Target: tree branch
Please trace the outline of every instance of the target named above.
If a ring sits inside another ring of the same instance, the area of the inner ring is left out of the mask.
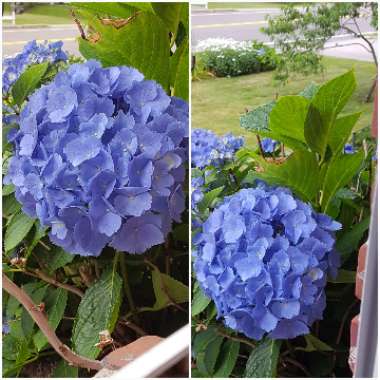
[[[71,365],[78,367],[96,370],[104,369],[104,365],[99,361],[86,358],[76,354],[69,347],[62,343],[55,333],[55,332],[50,326],[47,318],[43,311],[39,310],[26,292],[14,283],[3,273],[2,278],[3,286],[4,290],[17,299],[24,307],[38,326],[47,339],[49,343],[60,356]]]
[[[33,270],[35,271],[24,270],[23,273],[40,279],[54,286],[62,288],[67,290],[77,295],[82,298],[84,294],[81,290],[73,286],[68,284],[62,283],[49,276],[39,269]]]
[[[343,29],[354,35],[356,37],[361,39],[365,41],[369,47],[370,50],[374,60],[375,65],[378,66],[378,62],[376,52],[373,45],[360,31],[360,29],[358,29],[358,32],[357,32],[352,29],[345,26],[342,26],[342,30]]]

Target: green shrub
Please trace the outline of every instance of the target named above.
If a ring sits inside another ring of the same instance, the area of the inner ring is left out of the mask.
[[[268,47],[261,43],[254,42],[249,48],[241,49],[223,48],[215,50],[207,50],[199,54],[199,57],[205,70],[211,72],[217,77],[236,76],[272,70],[276,68],[277,59],[277,55],[274,49]]]

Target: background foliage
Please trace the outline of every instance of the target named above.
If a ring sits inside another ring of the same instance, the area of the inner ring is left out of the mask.
[[[154,247],[141,256],[115,252],[112,248],[106,248],[98,258],[74,256],[51,244],[47,236],[47,230],[24,214],[14,196],[14,187],[3,186],[3,271],[31,296],[36,305],[45,309],[49,322],[63,342],[76,352],[89,358],[101,358],[116,347],[127,344],[142,335],[149,334],[166,336],[175,331],[187,322],[188,280],[188,236],[187,211],[182,217],[184,223],[175,225],[165,244]],[[137,67],[148,79],[154,79],[162,85],[168,94],[188,100],[188,5],[184,3],[163,4],[159,3],[74,3],[72,8],[76,22],[80,24],[84,34],[79,39],[80,51],[86,59],[94,58],[100,60],[104,66],[125,65]],[[27,312],[16,299],[3,292],[3,318],[5,333],[3,337],[3,376],[66,377],[88,376],[89,372],[67,365],[51,348]],[[33,92],[67,65],[43,63],[30,66],[13,86],[6,103],[18,113]],[[9,126],[3,127],[3,174],[7,169],[7,164],[13,153],[10,144],[5,142]],[[112,333],[113,344],[103,347],[95,346],[99,341],[99,333],[103,329]],[[70,62],[79,60],[73,57]]]
[[[279,58],[275,78],[284,83],[292,73],[301,73],[305,75],[319,72],[324,69],[321,52],[327,41],[341,30],[359,39],[361,45],[371,53],[374,62],[377,67],[377,58],[374,43],[368,35],[361,30],[359,18],[366,18],[377,31],[378,24],[378,4],[374,2],[358,3],[304,3],[300,5],[296,3],[287,3],[281,7],[282,14],[276,17],[268,16],[268,26],[262,29],[271,39],[274,43],[274,47],[279,50]],[[367,97],[368,101],[373,90],[372,86]]]

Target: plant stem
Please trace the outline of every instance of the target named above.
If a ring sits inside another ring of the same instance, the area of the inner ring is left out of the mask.
[[[311,378],[312,376],[308,371],[302,364],[295,360],[291,358],[284,358],[283,360],[295,366],[300,369],[305,373],[307,377]]]
[[[251,347],[252,348],[256,348],[256,345],[247,339],[243,338],[239,338],[239,337],[232,336],[224,332],[219,329],[218,328],[218,333],[219,335],[227,338],[231,340],[239,342],[247,345]]]
[[[127,298],[130,309],[133,314],[136,310],[136,307],[134,301],[129,283],[126,261],[125,260],[125,254],[122,254],[119,256],[120,260],[120,267],[123,280],[124,291]],[[134,317],[137,321],[138,318],[135,314]]]

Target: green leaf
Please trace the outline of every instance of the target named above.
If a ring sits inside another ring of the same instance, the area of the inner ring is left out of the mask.
[[[353,70],[333,79],[322,85],[314,96],[306,119],[305,128],[305,138],[309,146],[315,151],[319,153],[324,157],[328,141],[330,131],[338,115],[342,110],[352,95],[356,87],[356,82]]]
[[[216,336],[210,340],[202,351],[198,353],[196,358],[197,368],[205,375],[212,376],[213,374],[215,365],[220,352],[221,346],[223,342],[224,338],[221,336]]]
[[[26,251],[25,257],[28,257],[33,251],[36,246],[43,237],[46,236],[46,233],[48,229],[48,227],[41,227],[38,221],[36,221],[35,226],[35,232],[32,241],[30,242]]]
[[[275,164],[262,160],[260,162],[264,169],[264,172],[260,173],[255,173],[257,177],[262,179],[271,184],[285,186],[290,188],[306,201],[313,201],[317,195],[319,185],[318,174],[319,176],[318,165],[315,154],[307,151],[296,151],[283,163],[281,165]]]
[[[8,362],[3,371],[3,377],[12,377],[11,373],[13,376],[17,377],[25,362],[31,357],[32,353],[29,348],[27,340],[19,340],[15,338],[10,334],[6,334],[2,339],[2,349],[3,361],[4,359]]]
[[[156,301],[153,307],[154,310],[159,310],[168,306],[174,303],[181,303],[188,302],[189,288],[185,285],[179,281],[165,274],[160,272],[156,266],[152,273],[152,280],[155,297]]]
[[[298,95],[310,100],[312,99],[317,92],[319,88],[319,86],[315,83],[312,82],[303,89]]]
[[[44,301],[48,318],[49,325],[54,331],[57,328],[64,314],[67,302],[68,296],[66,289],[58,288],[50,292]],[[48,342],[44,334],[40,330],[34,335],[33,340],[34,344],[38,351],[44,348]]]
[[[11,130],[17,127],[17,125],[13,124],[9,125],[3,125],[2,128],[2,137],[3,145],[2,150],[3,154],[5,151],[12,151],[12,147],[11,143],[8,142],[8,135]],[[9,186],[13,187],[13,185],[5,185],[3,188],[3,189]],[[8,195],[6,194],[5,194],[3,191],[3,195]]]
[[[197,204],[199,212],[203,212],[207,209],[212,206],[213,203],[218,197],[222,192],[224,190],[224,186],[221,186],[205,193],[203,199]]]
[[[304,337],[306,341],[306,347],[304,348],[297,348],[300,350],[308,352],[319,351],[334,351],[332,347],[322,341],[313,335],[309,334],[304,336]]]
[[[192,346],[195,356],[197,356],[201,351],[205,350],[206,347],[210,340],[215,338],[218,335],[217,330],[215,326],[210,326],[205,330],[203,330],[195,334],[194,338],[192,341]]]
[[[186,38],[175,52],[173,56],[170,57],[170,84],[173,89],[172,95],[179,97],[185,100],[188,100],[189,94],[188,78],[189,76],[189,48],[188,39]]]
[[[86,59],[94,58],[100,60],[104,67],[125,65],[134,67],[144,74],[145,78],[155,80],[161,84],[165,90],[169,90],[169,80],[170,72],[169,68],[170,50],[170,43],[168,30],[159,17],[150,13],[140,13],[126,25],[118,29],[112,26],[102,25],[100,21],[96,19],[92,20],[89,26],[95,30],[99,37],[97,40],[89,40],[79,39],[79,50]]]
[[[274,340],[266,339],[259,343],[252,351],[248,359],[246,364],[245,377],[250,378],[267,378],[276,377],[279,354],[281,343],[282,342],[278,340]]]
[[[208,306],[211,301],[211,299],[205,296],[201,288],[199,287],[195,290],[194,294],[191,307],[191,312],[192,316],[195,316],[199,314]]]
[[[103,15],[114,16],[114,17],[127,19],[131,16],[136,13],[136,9],[131,3],[115,2],[98,2],[94,3],[88,2],[76,2],[74,3],[70,3],[70,6],[75,8],[84,9],[92,14],[99,15]]]
[[[170,32],[172,32],[175,40],[176,36],[181,14],[182,7],[187,7],[187,4],[183,3],[156,3],[152,2],[151,5],[155,13],[164,23]]]
[[[152,3],[146,2],[129,2],[128,4],[131,6],[136,7],[136,8],[145,12],[149,12],[153,13],[154,12],[152,7]]]
[[[20,211],[19,213],[15,214],[12,219],[6,230],[5,235],[4,241],[5,251],[9,251],[17,246],[26,236],[34,224],[34,220],[29,217]]]
[[[284,96],[279,99],[269,115],[269,128],[276,138],[292,149],[306,149],[304,133],[304,125],[309,103],[307,99],[301,96]]]
[[[275,101],[270,101],[272,102],[267,103],[256,108],[255,109],[240,116],[240,126],[245,129],[249,131],[260,135],[266,137],[273,137],[269,128],[269,115],[276,103]]]
[[[34,303],[36,305],[40,304],[43,300],[45,296],[48,289],[48,285],[41,281],[36,282],[30,282],[22,286],[22,289],[30,296]],[[20,320],[21,330],[23,334],[25,340],[29,341],[33,334],[34,330],[35,323],[27,310],[23,308],[21,312],[21,316]]]
[[[334,283],[355,283],[356,281],[356,273],[357,272],[348,270],[342,269],[341,268],[338,272],[338,275],[336,279],[330,278],[328,280],[329,282]]]
[[[49,62],[44,62],[44,63],[33,65],[27,68],[20,76],[14,84],[12,88],[12,95],[16,103],[20,106],[33,91],[38,87],[39,87],[46,72],[49,66]]]
[[[343,262],[348,258],[350,253],[356,251],[366,231],[368,230],[370,222],[370,217],[366,217],[368,218],[363,219],[360,223],[354,224],[352,228],[344,232],[340,237],[337,242],[335,246],[336,249],[340,254]]]
[[[121,295],[122,281],[118,273],[113,270],[106,270],[102,275],[100,279],[93,284],[86,292],[79,305],[73,330],[72,340],[74,352],[89,358],[96,358],[100,352],[100,349],[94,346],[99,340],[99,331],[108,330],[111,334],[117,321],[121,300]]]
[[[54,369],[51,377],[56,378],[77,378],[78,376],[78,368],[70,365],[64,360],[62,358],[58,363],[55,369]]]
[[[13,193],[14,193],[15,189],[14,185],[12,184],[8,184],[10,185],[4,185],[2,189],[2,194],[3,196],[7,196]],[[4,209],[4,205],[3,203],[3,207]]]
[[[322,200],[321,202],[322,210],[324,213],[327,209],[333,197],[337,192],[341,188],[347,185],[352,179],[359,170],[361,166],[364,159],[364,152],[358,152],[358,153],[349,155],[345,154],[341,154],[335,157],[335,159],[329,164],[327,169],[322,188]]]
[[[22,206],[21,205],[16,199],[14,195],[15,194],[9,194],[11,195],[3,196],[3,216],[8,217],[13,214],[20,211]]]
[[[214,378],[228,378],[232,372],[235,366],[238,356],[240,348],[240,342],[230,340],[226,340],[223,344],[215,367],[215,371],[213,375]]]
[[[362,112],[351,114],[343,116],[337,119],[332,127],[329,132],[328,139],[328,145],[331,149],[334,155],[338,154],[342,152],[345,144],[351,135],[354,126],[358,120]]]
[[[46,253],[44,251],[44,255],[45,263],[50,273],[54,272],[58,269],[70,263],[74,260],[74,255],[70,254],[66,252],[60,247],[52,247],[51,251],[50,251]]]

